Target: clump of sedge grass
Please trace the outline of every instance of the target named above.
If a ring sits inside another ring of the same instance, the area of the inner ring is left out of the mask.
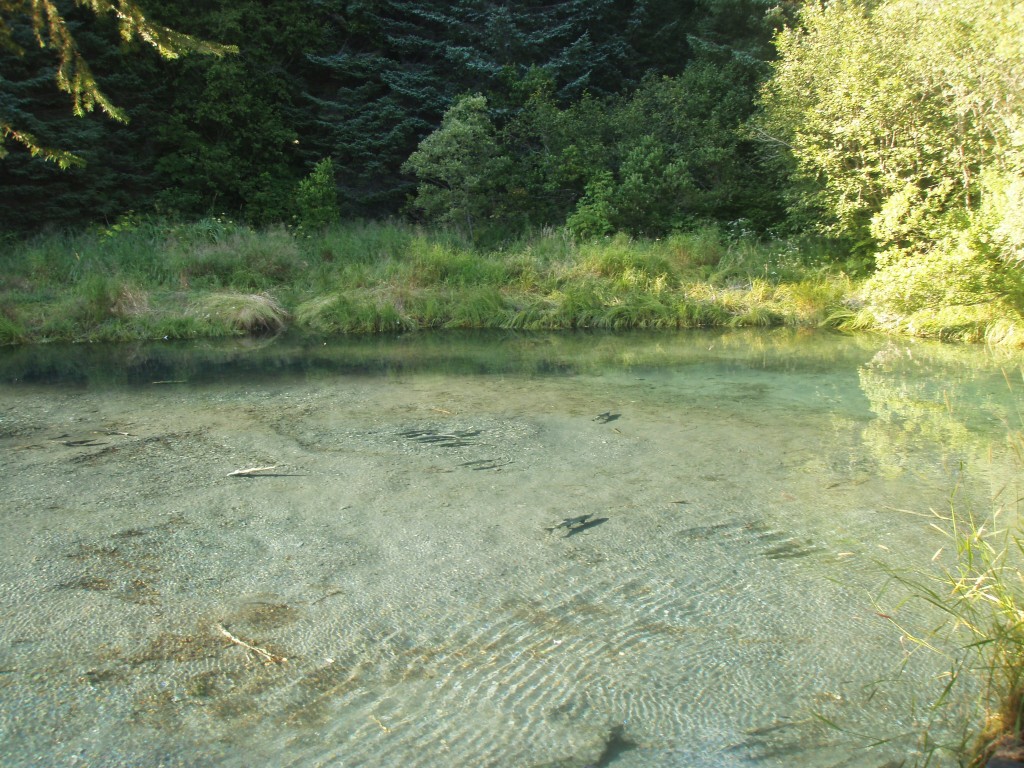
[[[955,665],[947,687],[952,688],[962,676],[980,676],[987,716],[983,729],[973,744],[965,745],[965,764],[973,768],[983,768],[998,742],[1008,737],[1020,739],[1024,723],[1024,597],[1020,556],[1024,554],[1024,540],[1020,535],[996,528],[1001,510],[997,511],[987,523],[981,523],[969,512],[952,511],[941,521],[956,555],[953,566],[939,569],[929,581],[912,584],[917,597],[940,609],[948,616],[951,635],[961,637],[959,645],[949,652]],[[939,638],[924,637],[917,641],[932,647],[939,647]]]
[[[998,346],[1008,348],[1024,348],[1024,318],[999,318],[994,320],[987,326],[985,334],[985,342],[991,346]]]
[[[266,293],[246,294],[231,292],[213,293],[203,298],[198,309],[199,313],[218,323],[226,326],[238,332],[253,334],[270,334],[279,332],[285,328],[289,315],[272,296]]]
[[[1024,320],[1012,306],[949,307],[930,315],[885,316],[855,299],[856,284],[835,268],[836,259],[797,241],[766,241],[708,226],[654,240],[634,239],[621,235],[577,243],[562,230],[546,229],[484,247],[443,231],[425,229],[400,222],[344,222],[311,234],[278,226],[259,230],[216,217],[186,224],[148,220],[126,220],[104,230],[40,236],[11,247],[0,279],[1,345],[43,340],[219,335],[283,327],[284,307],[296,309],[297,325],[323,332],[401,331],[427,327],[557,329],[592,328],[684,328],[700,326],[830,325],[844,329],[869,329],[1024,347]],[[248,298],[274,294],[274,309]]]
[[[151,312],[150,305],[150,297],[148,292],[131,284],[123,284],[113,298],[110,310],[115,317],[126,319],[143,316]]]
[[[296,309],[295,318],[298,325],[320,333],[333,333],[356,334],[408,331],[417,328],[417,321],[405,311],[401,301],[397,301],[385,295],[373,295],[360,292],[337,292],[305,301]]]
[[[912,600],[919,600],[938,610],[947,619],[939,626],[919,633],[897,624],[909,643],[947,656],[951,668],[943,692],[933,706],[932,721],[951,720],[965,729],[960,743],[938,744],[925,737],[924,765],[929,765],[938,752],[952,753],[962,767],[984,768],[999,745],[1024,741],[1024,537],[1019,516],[1020,494],[1003,489],[1007,496],[984,520],[963,507],[954,492],[948,513],[935,513],[934,528],[942,533],[947,543],[935,554],[931,568],[912,573],[891,573],[909,592]],[[986,719],[979,733],[971,730],[958,713],[944,711],[956,688],[980,685]],[[1009,436],[1018,465],[1024,465],[1024,434],[1018,432]]]
[[[247,228],[239,228],[209,242],[192,243],[174,248],[172,261],[182,284],[218,287],[230,287],[244,290],[263,289],[291,282],[308,264],[304,261],[298,245],[290,232],[282,227],[275,227],[262,231],[254,231]]]
[[[0,345],[11,345],[23,343],[27,336],[24,326],[13,318],[7,317],[5,313],[0,312]]]

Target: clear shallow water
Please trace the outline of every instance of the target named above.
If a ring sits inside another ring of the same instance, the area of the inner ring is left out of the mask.
[[[866,740],[824,726],[822,717],[875,739],[913,732],[928,718],[923,704],[939,693],[946,661],[910,649],[880,612],[896,611],[901,595],[886,584],[885,568],[925,568],[943,539],[920,514],[947,508],[952,489],[979,511],[1020,495],[1007,430],[1019,428],[1020,360],[995,359],[981,349],[788,332],[639,335],[419,336],[385,339],[7,350],[0,354],[3,556],[0,560],[0,760],[4,765],[177,766],[881,766],[915,753],[912,738],[865,750]],[[954,704],[954,726],[964,726],[979,714],[970,696]],[[266,663],[222,632],[288,661]],[[898,618],[926,626],[933,618],[905,606]],[[261,477],[227,477],[232,470],[275,466]]]

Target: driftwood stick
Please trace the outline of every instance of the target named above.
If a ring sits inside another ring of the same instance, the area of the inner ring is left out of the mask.
[[[216,627],[220,634],[226,638],[232,643],[239,646],[261,658],[266,664],[287,662],[287,658],[272,653],[264,649],[246,642],[231,633],[223,625],[219,624]]]
[[[227,477],[238,476],[252,476],[262,472],[269,471],[277,468],[281,465],[271,465],[273,466],[254,467],[236,470],[228,473]]]

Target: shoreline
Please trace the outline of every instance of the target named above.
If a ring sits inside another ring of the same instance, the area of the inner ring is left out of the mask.
[[[951,341],[984,342],[1004,348],[1024,348],[1024,317],[1008,297],[954,306],[937,306],[901,313],[870,305],[865,298],[866,276],[847,273],[833,251],[820,241],[771,241],[745,236],[731,237],[714,226],[650,241],[618,236],[578,243],[562,232],[545,231],[487,249],[469,244],[455,234],[391,222],[342,223],[313,234],[280,227],[256,230],[220,219],[188,224],[142,223],[133,227],[37,237],[9,249],[0,286],[0,346],[62,342],[132,342],[272,334],[288,329],[328,336],[448,329],[503,330],[611,330],[770,327],[827,327]]]

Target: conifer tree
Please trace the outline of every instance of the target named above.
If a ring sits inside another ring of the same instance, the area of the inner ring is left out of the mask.
[[[7,156],[0,161],[0,186],[4,191],[6,205],[0,206],[0,230],[19,231],[50,227],[71,227],[99,221],[112,221],[128,211],[145,212],[160,183],[154,174],[155,158],[153,140],[156,117],[166,111],[166,63],[150,46],[122,46],[114,18],[96,18],[87,10],[70,8],[65,16],[80,50],[110,100],[129,117],[128,123],[110,119],[98,110],[78,117],[73,114],[66,95],[54,87],[52,53],[36,44],[27,19],[13,24],[15,40],[23,46],[23,53],[0,52],[0,112],[6,120],[36,137],[38,145],[71,154],[81,162],[66,168],[32,153],[18,142],[9,141]]]
[[[98,84],[89,63],[81,53],[71,27],[54,0],[0,0],[0,48],[19,55],[24,52],[23,44],[17,40],[16,26],[27,21],[37,46],[53,51],[56,61],[54,81],[59,89],[70,96],[74,115],[81,116],[98,108],[115,120],[126,121],[126,114],[112,102]],[[98,16],[114,16],[121,37],[126,43],[138,39],[152,46],[165,58],[175,58],[185,52],[221,54],[231,49],[186,35],[150,21],[134,0],[74,0],[74,6],[88,9]],[[42,146],[32,133],[19,127],[0,113],[0,159],[8,153],[1,140],[10,138],[27,149],[35,156],[41,156],[65,168],[80,161],[71,153]]]

